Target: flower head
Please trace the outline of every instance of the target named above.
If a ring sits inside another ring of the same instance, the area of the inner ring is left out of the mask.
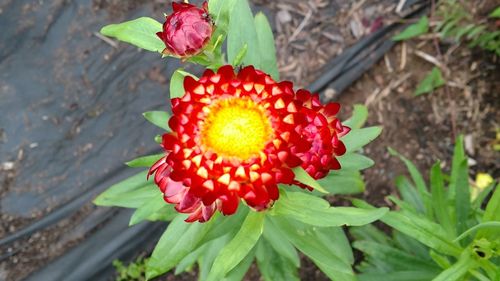
[[[184,3],[179,3],[173,2],[172,5],[173,9],[173,13],[167,16],[164,24],[163,25],[163,31],[157,33],[157,36],[165,43],[166,47],[163,51],[164,54],[169,55],[175,55],[181,57],[191,56],[200,53],[205,45],[209,42],[214,28],[208,13],[207,2],[204,3],[201,9],[192,4]]]
[[[295,93],[291,82],[276,82],[268,75],[250,66],[244,68],[236,74],[231,66],[223,66],[215,73],[209,69],[197,80],[187,75],[184,81],[185,94],[181,97],[172,99],[172,116],[168,122],[172,132],[163,135],[162,145],[167,154],[151,167],[150,171],[168,203],[176,204],[176,208],[179,212],[191,214],[186,221],[207,221],[217,209],[226,215],[232,214],[236,211],[241,199],[249,206],[257,210],[265,210],[279,197],[278,184],[289,184],[296,183],[292,169],[301,165],[314,177],[319,170],[322,174],[329,169],[340,167],[333,156],[342,154],[342,144],[337,138],[346,130],[334,116],[331,105],[317,107],[317,96],[303,95],[299,92]],[[321,169],[317,166],[324,162],[322,153],[330,153],[327,163]],[[311,122],[318,118],[327,120],[322,124]],[[315,135],[318,131],[322,137],[318,140]]]

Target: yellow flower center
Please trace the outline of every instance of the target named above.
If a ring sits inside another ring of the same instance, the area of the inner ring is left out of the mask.
[[[206,115],[205,121],[201,129],[201,143],[219,155],[225,157],[236,157],[242,160],[246,160],[262,151],[267,143],[272,138],[273,130],[269,119],[264,108],[256,103],[249,99],[235,98],[229,98],[218,101],[205,109]]]

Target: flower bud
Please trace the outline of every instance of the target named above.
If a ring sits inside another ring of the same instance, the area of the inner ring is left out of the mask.
[[[208,6],[206,1],[201,9],[194,5],[186,3],[179,3],[173,2],[172,5],[173,9],[173,13],[167,16],[164,24],[163,25],[163,31],[156,34],[165,43],[166,47],[162,53],[166,55],[172,55],[180,57],[184,57],[196,55],[200,53],[205,45],[209,42],[214,28],[208,12]]]

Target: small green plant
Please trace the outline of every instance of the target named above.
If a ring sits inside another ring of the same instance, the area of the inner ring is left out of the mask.
[[[498,55],[500,55],[500,30],[497,29],[493,30],[487,26],[488,19],[475,19],[470,12],[470,8],[466,5],[472,5],[472,2],[468,4],[462,3],[462,1],[451,0],[441,1],[437,11],[437,14],[441,19],[435,28],[435,31],[439,33],[442,38],[453,39],[459,42],[468,42],[470,47],[474,47],[478,46],[483,49],[494,52]],[[492,18],[498,17],[498,12],[499,8],[491,13],[489,17]]]
[[[390,150],[391,154],[398,156],[408,168],[412,181],[403,176],[396,178],[396,184],[402,199],[391,196],[387,197],[397,205],[398,210],[390,212],[380,220],[393,228],[392,235],[388,235],[371,225],[352,227],[350,231],[355,240],[353,247],[363,252],[365,259],[357,268],[360,281],[395,280],[429,281],[478,280],[482,281],[493,280],[500,280],[500,189],[493,183],[479,192],[471,194],[468,177],[467,159],[463,146],[463,138],[459,137],[456,143],[450,176],[442,172],[439,162],[432,166],[430,173],[430,190],[413,163],[393,150]],[[371,208],[368,204],[360,200],[354,200],[354,204],[360,207]],[[492,196],[487,200],[491,192]]]
[[[146,265],[147,259],[141,256],[139,256],[136,260],[130,263],[129,265],[125,266],[122,261],[118,260],[113,260],[113,265],[117,273],[115,281],[146,281]]]

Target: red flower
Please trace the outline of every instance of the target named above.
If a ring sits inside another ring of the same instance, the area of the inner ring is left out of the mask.
[[[181,57],[196,55],[201,52],[203,48],[210,40],[213,30],[213,26],[210,18],[208,14],[208,9],[207,2],[203,3],[203,8],[199,8],[194,5],[186,3],[179,3],[173,2],[172,5],[173,9],[173,13],[166,17],[166,21],[163,25],[163,31],[157,33],[158,37],[165,43],[166,47],[163,51],[164,54],[169,55],[175,55]]]
[[[291,168],[302,165],[313,177],[340,166],[333,156],[342,154],[343,145],[337,138],[348,131],[335,117],[334,105],[321,106],[317,97],[304,90],[299,90],[296,95],[291,82],[276,82],[268,75],[250,66],[243,68],[237,75],[231,66],[223,66],[215,73],[208,69],[198,81],[187,75],[184,81],[185,94],[180,98],[172,99],[172,116],[168,122],[172,132],[163,135],[162,145],[167,155],[152,166],[149,173],[154,175],[155,183],[159,186],[167,202],[175,204],[178,212],[191,214],[186,221],[208,221],[217,209],[226,215],[234,214],[242,198],[251,207],[257,210],[265,210],[279,197],[278,184],[289,184],[296,183]],[[329,153],[325,162],[322,153]],[[319,118],[323,123],[313,122]],[[315,137],[318,132],[321,138]]]
[[[303,106],[302,109],[308,123],[302,131],[302,136],[306,138],[311,145],[310,151],[295,153],[303,161],[301,165],[313,178],[320,179],[328,175],[329,171],[340,169],[340,164],[335,157],[343,155],[346,151],[346,147],[339,138],[345,135],[350,131],[349,127],[343,125],[336,117],[340,109],[340,104],[334,102],[322,105],[317,94],[313,95],[306,90],[301,89],[296,92],[297,99],[301,101]],[[300,182],[295,181],[294,184],[304,187],[308,187]]]

